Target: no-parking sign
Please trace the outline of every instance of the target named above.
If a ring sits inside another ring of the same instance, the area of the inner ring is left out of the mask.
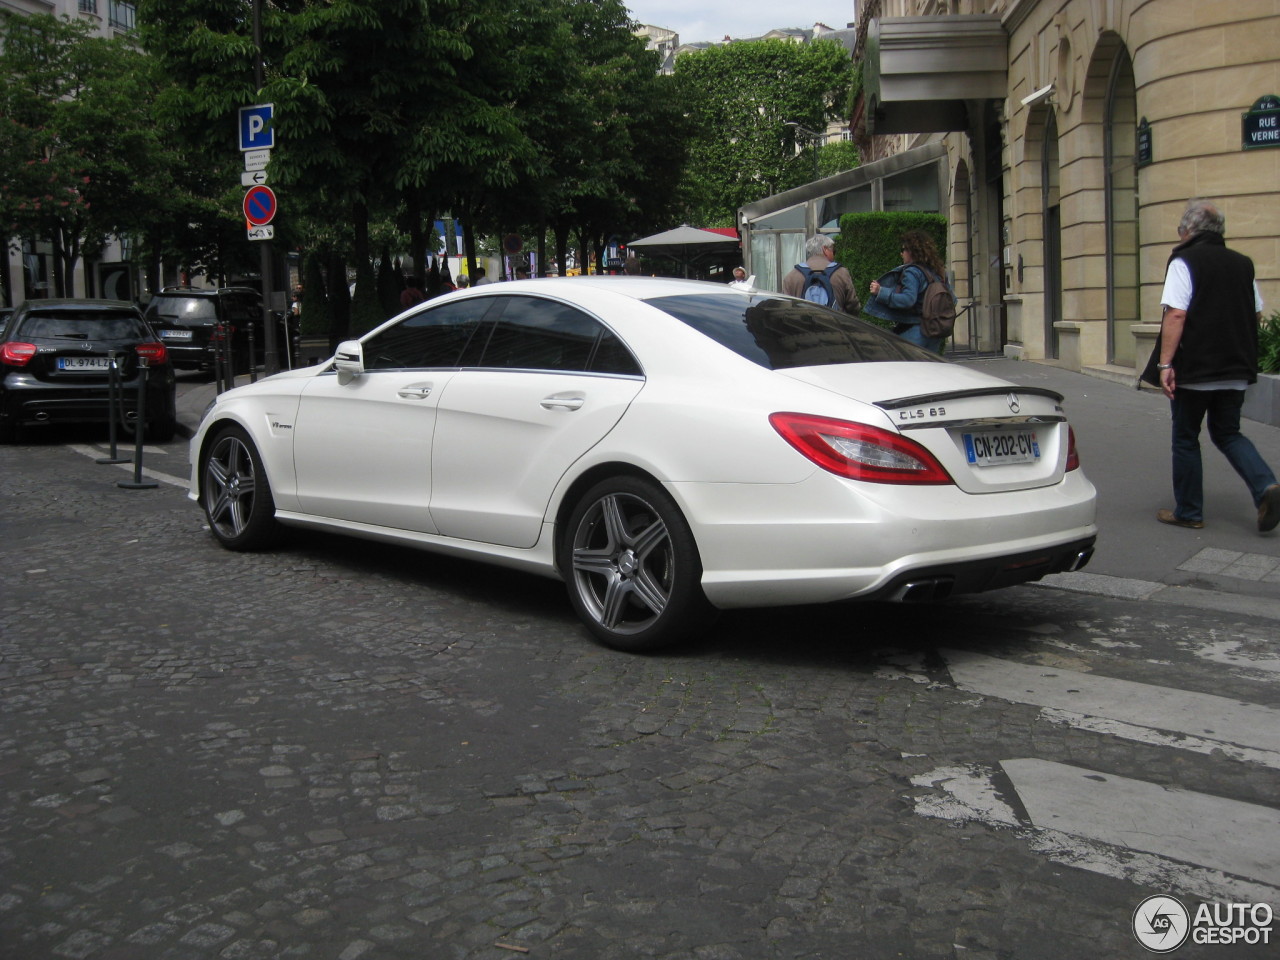
[[[258,185],[251,188],[246,192],[243,203],[243,211],[247,222],[254,226],[262,226],[270,223],[277,212],[277,200],[273,190],[269,187],[264,185]]]

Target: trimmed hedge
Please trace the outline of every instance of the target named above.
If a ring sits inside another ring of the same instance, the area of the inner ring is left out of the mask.
[[[849,270],[860,300],[864,302],[869,298],[869,284],[890,270],[901,265],[900,235],[912,230],[922,230],[932,237],[945,263],[948,219],[940,214],[917,212],[846,213],[840,219],[841,232],[835,239],[836,259]],[[863,317],[877,323],[873,317]]]
[[[1280,374],[1280,312],[1274,312],[1268,317],[1263,319],[1259,329],[1259,350],[1258,363],[1259,373]]]

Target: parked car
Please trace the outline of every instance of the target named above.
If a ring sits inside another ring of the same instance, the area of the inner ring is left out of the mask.
[[[0,336],[0,441],[12,442],[23,426],[62,423],[107,423],[110,415],[109,390],[110,354],[117,354],[121,425],[131,429],[137,418],[137,396],[143,358],[147,365],[145,400],[146,438],[162,443],[172,439],[176,429],[175,378],[165,345],[152,333],[135,304],[122,301],[82,299],[29,300],[16,308]]]
[[[324,529],[484,560],[563,579],[578,616],[601,641],[620,649],[645,651],[699,630],[716,609],[856,600],[922,601],[1007,586],[1084,566],[1095,544],[1095,489],[1082,472],[1059,393],[1015,385],[928,353],[870,324],[805,301],[717,284],[635,277],[590,277],[495,284],[449,294],[413,308],[357,340],[341,343],[333,360],[220,394],[191,441],[192,498],[202,505],[214,537],[226,548],[247,551],[272,542],[281,524]]]
[[[210,289],[167,287],[152,297],[145,310],[145,317],[168,348],[176,368],[184,370],[209,370],[214,368],[219,335],[218,324],[223,322],[226,335],[230,335],[232,369],[239,374],[249,369],[250,329],[252,324],[255,362],[261,364],[265,349],[261,294],[250,287],[229,287]],[[290,335],[283,316],[277,315],[277,348],[283,367],[290,345]]]

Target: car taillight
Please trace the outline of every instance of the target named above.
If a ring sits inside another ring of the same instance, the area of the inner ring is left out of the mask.
[[[144,342],[137,344],[135,348],[138,356],[145,359],[151,364],[161,364],[165,362],[167,358],[167,349],[163,343],[157,341],[155,342]]]
[[[1076,444],[1076,440],[1073,428],[1068,426],[1068,449],[1066,463],[1066,471],[1071,471],[1080,468],[1080,460]]]
[[[775,413],[770,416],[771,424],[783,438],[808,459],[824,469],[843,477],[877,483],[924,485],[951,484],[952,479],[941,464],[921,445],[896,433],[868,425],[797,413]]]
[[[35,344],[20,342],[5,342],[0,350],[0,361],[7,365],[19,367],[25,366],[37,352],[37,348]]]

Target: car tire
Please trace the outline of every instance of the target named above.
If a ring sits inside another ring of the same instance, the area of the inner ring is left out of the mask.
[[[574,610],[592,633],[607,646],[629,652],[644,652],[673,644],[704,628],[715,618],[715,610],[706,599],[701,587],[702,568],[696,543],[688,525],[675,503],[657,484],[636,476],[618,476],[596,484],[576,503],[564,530],[560,553],[562,571]]]
[[[280,527],[275,518],[274,502],[260,455],[244,430],[237,426],[229,426],[222,429],[205,447],[200,460],[200,499],[210,530],[223,547],[237,551],[257,550],[271,545],[278,539]]]

